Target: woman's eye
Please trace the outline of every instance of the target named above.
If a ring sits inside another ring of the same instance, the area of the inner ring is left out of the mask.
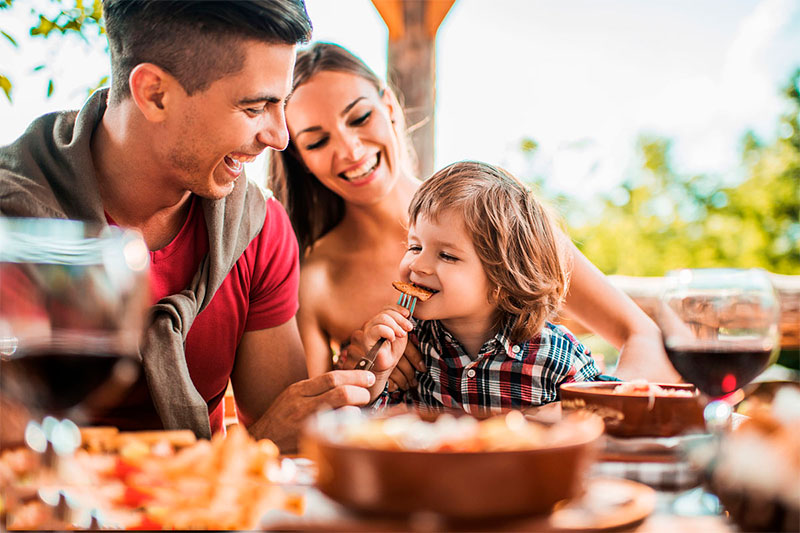
[[[356,118],[350,122],[351,127],[352,126],[359,126],[365,123],[372,113],[372,111],[369,111],[359,117]]]
[[[323,147],[327,142],[329,138],[325,137],[323,138],[310,144],[306,145],[306,150],[312,150]]]

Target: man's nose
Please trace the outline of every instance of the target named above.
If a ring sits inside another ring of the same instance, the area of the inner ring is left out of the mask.
[[[276,106],[276,113],[265,113],[264,123],[259,131],[257,135],[257,140],[262,144],[279,151],[283,150],[288,146],[289,136],[283,106]]]

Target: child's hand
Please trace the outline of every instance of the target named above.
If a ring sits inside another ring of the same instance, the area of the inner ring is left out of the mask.
[[[376,357],[372,370],[378,378],[374,387],[378,393],[382,391],[387,378],[401,357],[407,345],[408,333],[414,326],[408,318],[409,310],[401,306],[395,304],[386,307],[378,314],[364,324],[362,329],[353,333],[348,351],[348,357],[355,361],[365,356],[370,349],[383,337],[387,340],[380,349]]]

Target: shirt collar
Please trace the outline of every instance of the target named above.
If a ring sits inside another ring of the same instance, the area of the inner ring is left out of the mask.
[[[512,329],[516,322],[517,316],[510,316],[504,320],[501,327],[494,336],[485,342],[481,348],[480,353],[482,354],[489,353],[496,354],[500,352],[504,353],[509,357],[518,360],[523,360],[525,351],[521,342],[518,350],[514,351],[515,344],[510,341],[510,337]],[[452,346],[461,346],[461,343],[443,326],[438,319],[429,321],[433,338],[440,338]]]

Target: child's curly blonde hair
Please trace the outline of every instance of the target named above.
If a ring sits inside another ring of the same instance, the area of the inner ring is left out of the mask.
[[[557,235],[554,221],[547,210],[524,184],[503,169],[482,162],[462,161],[450,165],[437,172],[423,183],[414,196],[409,207],[409,222],[413,225],[421,215],[436,221],[440,212],[453,210],[461,214],[489,281],[494,288],[487,297],[501,310],[500,320],[504,321],[513,316],[518,317],[513,326],[510,340],[515,343],[530,339],[540,333],[546,320],[555,316],[565,296],[568,286],[570,269],[563,252],[563,243]]]

